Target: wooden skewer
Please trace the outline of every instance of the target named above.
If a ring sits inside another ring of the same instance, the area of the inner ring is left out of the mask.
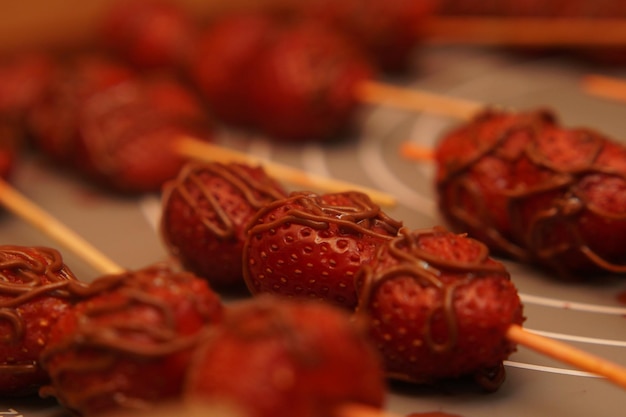
[[[405,142],[401,144],[400,150],[400,154],[407,159],[417,160],[421,161],[430,162],[434,161],[435,157],[434,152],[432,148],[424,147],[418,145],[410,142]]]
[[[119,273],[124,270],[78,235],[64,225],[55,218],[40,208],[6,182],[0,179],[0,201],[5,207],[18,216],[73,252],[79,255],[95,269],[104,273]]]
[[[626,389],[626,368],[620,366],[614,363],[575,348],[567,344],[532,333],[525,330],[520,326],[516,325],[512,325],[507,331],[506,335],[508,339],[545,355],[594,374],[602,376],[619,386]]]
[[[349,190],[360,191],[368,195],[375,203],[386,206],[394,206],[397,202],[395,197],[380,191],[341,181],[311,174],[298,169],[259,158],[248,154],[190,138],[181,138],[175,144],[176,152],[193,159],[226,163],[233,162],[262,165],[268,174],[278,179],[306,188],[321,189],[328,192],[341,192]]]
[[[626,80],[606,76],[591,74],[582,78],[582,87],[585,92],[589,94],[608,99],[624,102],[626,102]]]
[[[457,118],[458,119],[469,120],[476,114],[484,108],[483,104],[477,102],[466,100],[450,98],[439,94],[393,86],[373,81],[368,81],[360,84],[356,91],[357,99],[363,102],[373,104],[380,104],[404,110],[417,111],[426,111],[430,113]]]
[[[425,22],[420,31],[428,43],[444,43],[504,46],[626,46],[626,19],[619,18],[531,17],[455,17],[437,16]]]

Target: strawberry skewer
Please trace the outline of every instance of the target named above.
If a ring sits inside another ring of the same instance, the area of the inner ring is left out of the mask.
[[[95,269],[105,275],[82,289],[76,298],[81,298],[72,309],[50,324],[53,328],[50,340],[42,348],[41,365],[51,376],[51,384],[42,387],[40,395],[57,397],[61,404],[88,415],[119,405],[132,408],[138,406],[145,407],[156,398],[170,397],[180,390],[181,366],[187,361],[189,349],[205,337],[198,319],[210,313],[208,320],[218,321],[220,315],[214,294],[205,281],[190,273],[173,273],[168,267],[156,265],[136,271],[128,271],[111,261],[79,236],[4,182],[0,182],[0,200],[6,207],[85,260]],[[340,389],[333,395],[325,383],[319,394],[327,401],[339,401],[342,405],[340,417],[358,417],[362,410],[369,410],[369,415],[388,416],[374,405],[383,397],[384,381],[377,354],[364,335],[359,343],[346,328],[339,331],[336,337],[348,344],[355,343],[363,360],[355,360],[353,366],[362,368],[363,363],[370,364],[362,372],[378,369],[354,389],[344,394]],[[123,382],[119,385],[104,383],[102,372],[109,372],[113,381],[117,372],[125,376],[118,381],[142,378],[145,372],[154,375],[155,387],[143,391],[145,382],[129,386]],[[343,321],[345,312],[340,310],[334,311],[321,304],[317,306],[303,307],[304,314],[319,318],[325,315],[327,323]],[[333,369],[351,379],[359,369],[348,371],[334,364],[332,357],[344,354],[331,352],[312,359],[317,366],[320,358],[333,364]],[[126,333],[137,326],[130,334],[138,329],[152,326],[159,330],[154,333],[146,332],[146,337],[153,339],[149,344],[140,335],[136,341]],[[154,314],[144,310],[143,305],[158,310],[164,321],[147,325],[142,320],[154,321]],[[304,345],[289,353],[297,363],[301,359],[299,349],[317,351]],[[204,377],[193,398],[201,399],[204,394]],[[268,301],[270,311],[280,306],[279,300]],[[279,326],[276,338],[286,337],[285,328]],[[312,324],[311,331],[318,327],[314,319],[302,318]],[[356,413],[349,402],[363,401],[363,405],[355,406]],[[275,323],[270,320],[268,332],[276,331]],[[95,352],[103,352],[102,361],[94,358]],[[65,377],[77,368],[82,369],[73,377]],[[262,346],[267,333],[262,332],[259,341]],[[117,395],[133,400],[117,402]],[[297,324],[292,331],[301,332],[303,327]],[[314,371],[310,377],[314,381],[320,376]],[[178,341],[175,337],[177,332],[185,332]],[[277,395],[285,397],[282,386]],[[76,386],[74,378],[81,378],[81,383]],[[287,316],[285,326],[293,326]],[[169,381],[164,387],[158,384],[163,380]],[[181,320],[175,328],[172,319]],[[256,317],[255,305],[249,305]],[[316,389],[306,388],[315,396]],[[322,337],[321,341],[326,345],[327,337]],[[301,383],[308,387],[310,381]],[[291,309],[288,304],[282,310]]]
[[[532,335],[519,326],[512,325],[506,333],[506,337],[513,342],[552,356],[556,359],[574,365],[580,369],[606,377],[609,381],[626,388],[626,369],[589,353],[565,346],[538,335]],[[76,254],[83,257],[87,260],[95,258],[107,259],[102,255],[98,255],[98,250],[75,236],[75,234],[65,227],[58,225],[59,223],[39,209],[33,208],[29,203],[25,204],[22,198],[14,199],[14,193],[9,193],[11,197],[2,199],[11,205],[12,210],[28,219],[35,221],[39,215],[50,223],[56,223],[57,227],[47,230],[50,236],[62,244],[67,246]],[[105,274],[118,274],[123,273],[124,269],[114,263],[107,260],[106,262],[93,262],[94,268]],[[21,214],[20,211],[26,207],[27,214]],[[86,244],[76,244],[77,241],[85,243]],[[0,193],[0,195],[8,195],[5,193]],[[33,216],[34,212],[38,216]]]
[[[609,242],[618,239],[626,225],[626,205],[620,197],[626,184],[626,173],[623,168],[626,151],[625,146],[591,129],[561,127],[553,113],[543,110],[516,113],[490,110],[477,111],[479,104],[461,105],[462,111],[458,113],[453,98],[441,98],[442,103],[452,103],[450,115],[472,120],[444,135],[434,152],[408,143],[402,144],[401,151],[406,157],[421,160],[436,159],[438,171],[436,181],[440,209],[454,228],[469,233],[488,244],[493,251],[521,261],[534,264],[555,272],[562,279],[580,278],[593,273],[625,273],[624,252],[616,249],[622,247]],[[427,101],[416,101],[415,105],[428,110]],[[606,200],[605,193],[612,193],[619,198]],[[443,113],[449,108],[445,105],[438,108]],[[565,201],[578,203],[576,209]]]
[[[384,215],[379,216],[375,207],[368,205],[366,201],[348,193],[322,196],[293,193],[285,198],[276,200],[258,212],[254,221],[249,220],[250,230],[244,248],[244,275],[250,290],[254,293],[276,292],[284,296],[286,290],[290,295],[305,294],[310,295],[318,288],[316,295],[352,309],[349,282],[341,292],[331,289],[333,282],[330,276],[349,274],[355,257],[351,255],[349,263],[345,258],[350,257],[353,235],[346,230],[359,231],[367,235],[369,240],[380,242],[391,237],[383,234],[392,224]],[[199,225],[212,217],[205,207],[204,214],[198,213],[199,218],[185,220],[191,222],[181,229],[195,230],[193,221]],[[165,201],[168,222],[161,225],[172,234],[178,234],[169,223],[176,212],[171,211],[170,202]],[[514,344],[526,345],[517,328],[511,327],[509,336]],[[580,359],[565,350],[561,360],[571,363]],[[227,201],[233,197],[223,195],[223,187],[212,197]],[[365,261],[366,244],[356,242],[360,247],[361,260]],[[594,370],[592,361],[577,364],[587,370]],[[316,246],[311,242],[318,242],[321,260],[312,254]],[[203,199],[208,197],[213,191],[205,190],[206,196],[192,204],[201,207]],[[353,221],[363,222],[363,226],[349,225]],[[307,283],[307,277],[315,276],[311,284]],[[328,211],[328,217],[320,216],[321,212]],[[371,231],[366,230],[368,224],[374,226]],[[269,223],[257,220],[267,218]],[[284,272],[286,267],[294,272]],[[204,185],[210,189],[210,181]],[[197,187],[201,181],[195,179]],[[286,215],[287,221],[280,220]],[[254,261],[249,260],[254,253]],[[338,234],[347,233],[340,238]],[[286,212],[287,205],[292,207]],[[202,256],[212,256],[207,253]],[[522,329],[522,334],[528,333]]]

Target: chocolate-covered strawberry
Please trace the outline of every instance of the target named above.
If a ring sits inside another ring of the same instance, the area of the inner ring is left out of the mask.
[[[40,386],[48,382],[48,375],[41,367],[39,361],[40,353],[47,345],[51,328],[58,319],[79,297],[82,285],[68,267],[64,264],[61,254],[54,249],[42,247],[27,247],[11,245],[0,245],[0,397],[32,395],[36,393]]]
[[[134,71],[127,66],[98,53],[78,54],[55,66],[51,81],[48,86],[33,104],[28,117],[28,129],[33,137],[33,141],[37,148],[53,161],[61,165],[73,166],[81,111],[84,104],[96,94],[124,83],[135,76]]]
[[[174,150],[174,145],[180,138],[191,137],[201,140],[210,140],[212,131],[200,102],[195,94],[174,78],[167,76],[145,78],[129,80],[125,83],[101,92],[85,102],[80,110],[80,116],[74,161],[77,170],[99,185],[116,192],[133,193],[159,191],[164,182],[175,177],[187,160]]]
[[[387,215],[363,193],[349,192],[319,195],[307,192],[294,192],[285,198],[274,202],[261,209],[251,221],[243,253],[243,269],[245,282],[252,293],[272,293],[291,297],[320,299],[352,310],[356,305],[357,299],[354,284],[354,275],[363,264],[371,261],[378,246],[396,236],[401,224]]]
[[[242,254],[246,233],[246,227],[253,216],[263,207],[273,201],[284,198],[287,194],[277,181],[267,175],[263,168],[241,164],[203,163],[189,162],[180,172],[177,178],[167,183],[164,187],[162,199],[162,213],[160,227],[161,236],[169,252],[179,260],[184,268],[208,280],[214,288],[219,288],[244,286],[242,274]]]
[[[278,298],[266,294],[232,305],[226,314],[224,322],[196,351],[185,385],[185,399],[193,404],[216,403],[234,404],[244,415],[251,417],[297,416],[306,417],[335,415],[341,406],[361,405],[373,410],[382,408],[385,397],[385,380],[381,358],[364,331],[346,311],[315,301]]]
[[[90,54],[77,56],[60,68],[57,77],[57,81],[34,107],[30,121],[35,143],[43,153],[59,166],[80,173],[85,178],[107,189],[122,193],[134,193],[158,191],[166,180],[174,178],[185,162],[184,158],[173,150],[173,145],[180,137],[189,136],[208,141],[211,134],[211,129],[199,99],[176,78],[164,74],[141,78],[128,66],[101,55]]]
[[[537,111],[518,114],[488,111],[443,137],[437,148],[436,157],[438,168],[436,180],[438,203],[442,213],[456,231],[466,232],[488,244],[495,253],[505,254],[522,261],[538,264],[557,272],[560,277],[581,276],[591,272],[626,273],[626,248],[619,242],[626,233],[626,147],[590,129],[568,129],[559,125],[551,112]]]
[[[40,396],[55,396],[60,404],[76,413],[86,417],[116,411],[135,411],[149,409],[159,403],[179,398],[182,383],[193,349],[204,330],[220,322],[222,317],[222,305],[217,295],[211,290],[206,281],[186,272],[174,272],[164,266],[154,265],[135,271],[100,277],[89,285],[90,294],[64,313],[52,328],[48,345],[41,355],[41,364],[50,375],[51,383],[41,389]]]
[[[504,379],[502,363],[516,348],[515,344],[507,339],[506,334],[511,325],[519,325],[524,321],[523,308],[516,289],[503,265],[490,258],[488,248],[476,240],[438,228],[423,230],[402,229],[397,237],[383,244],[370,264],[364,265],[357,275],[356,284],[359,294],[358,314],[364,314],[371,318],[371,336],[378,346],[385,360],[387,371],[391,378],[421,383],[472,376],[487,390],[496,390]]]

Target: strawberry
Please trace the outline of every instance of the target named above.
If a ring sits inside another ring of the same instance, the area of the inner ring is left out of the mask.
[[[48,382],[48,377],[39,364],[39,355],[48,343],[50,329],[61,315],[67,310],[78,296],[73,290],[79,288],[80,284],[72,272],[63,262],[61,254],[54,249],[41,247],[27,247],[8,245],[0,245],[0,370],[0,397],[34,395],[40,386]]]
[[[91,283],[83,299],[63,314],[52,328],[48,345],[41,355],[41,364],[50,375],[51,383],[39,392],[44,396],[55,396],[61,405],[78,414],[88,416],[119,410],[136,411],[148,408],[161,401],[176,398],[180,395],[182,382],[194,347],[204,330],[220,322],[223,309],[218,296],[209,287],[205,281],[189,273],[175,273],[160,264],[135,271],[101,277]]]
[[[439,227],[427,230],[414,230],[402,229],[399,236],[382,245],[371,263],[363,266],[356,276],[356,286],[360,296],[357,314],[364,314],[372,319],[370,333],[385,359],[387,372],[391,378],[422,383],[473,375],[487,390],[495,390],[502,381],[503,371],[502,363],[515,349],[515,344],[508,341],[505,335],[510,325],[523,323],[523,309],[516,289],[503,265],[490,258],[488,249],[482,243],[462,235],[458,235]]]
[[[160,191],[164,182],[175,177],[186,161],[172,147],[180,137],[192,137],[209,141],[212,132],[200,103],[193,93],[172,77],[161,76],[152,78],[135,79],[97,94],[84,103],[78,127],[79,133],[75,158],[78,169],[87,175],[90,179],[107,188],[119,192],[130,193]]]
[[[28,127],[33,137],[34,142],[38,149],[54,162],[64,166],[73,166],[78,132],[77,133],[81,109],[85,102],[95,94],[121,84],[135,76],[134,71],[125,65],[119,63],[99,53],[89,53],[75,56],[56,67],[49,86],[33,104],[28,117]]]
[[[192,79],[205,98],[212,113],[221,121],[227,124],[250,127],[253,120],[250,107],[247,101],[248,78],[255,75],[252,66],[256,57],[267,49],[279,32],[276,22],[267,13],[251,12],[228,13],[214,20],[199,36],[196,47],[196,52],[193,57],[188,70]]]
[[[362,264],[370,262],[378,246],[395,236],[401,224],[388,216],[363,193],[353,192],[318,195],[306,192],[294,192],[284,199],[278,200],[261,209],[251,221],[243,253],[243,269],[245,282],[252,293],[271,293],[300,298],[316,298],[351,309],[356,306],[356,294],[353,281],[355,274]]]
[[[307,300],[292,301],[266,294],[233,304],[225,317],[224,324],[198,348],[191,363],[185,386],[185,399],[193,404],[215,402],[235,405],[244,415],[251,417],[295,416],[306,417],[334,415],[339,406],[361,404],[380,409],[385,398],[385,382],[382,361],[363,328],[355,324],[348,312],[323,303]]]
[[[352,43],[338,32],[313,22],[304,22],[283,28],[278,38],[264,53],[259,55],[248,69],[252,75],[248,96],[255,125],[274,138],[287,141],[316,140],[328,140],[353,127],[359,103],[356,97],[357,86],[373,77],[375,72],[372,65]]]
[[[58,165],[81,173],[87,179],[107,189],[121,193],[133,193],[159,191],[164,181],[174,178],[186,160],[173,150],[173,144],[179,137],[190,136],[205,140],[210,140],[212,131],[199,99],[177,79],[167,75],[140,78],[128,67],[103,56],[90,54],[77,56],[59,70],[58,81],[33,108],[31,120],[31,126],[35,141],[40,150]]]
[[[214,288],[243,287],[242,266],[242,254],[246,233],[246,227],[250,220],[262,207],[271,202],[285,197],[286,193],[277,181],[267,175],[263,168],[240,164],[224,164],[216,163],[188,163],[180,172],[176,179],[168,182],[163,189],[160,234],[169,252],[179,260],[184,268],[208,280]]]
[[[592,272],[626,273],[626,248],[617,242],[626,232],[626,162],[626,147],[594,131],[587,129],[567,129],[560,126],[551,113],[543,111],[518,114],[485,112],[470,123],[453,130],[440,141],[437,150],[437,191],[440,210],[455,230],[468,233],[488,244],[493,251],[555,271],[563,278],[581,277]]]

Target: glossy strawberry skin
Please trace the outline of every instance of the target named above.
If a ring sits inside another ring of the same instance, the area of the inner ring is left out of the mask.
[[[515,351],[515,345],[506,338],[507,329],[512,325],[520,325],[523,321],[523,307],[516,290],[504,266],[490,258],[488,248],[477,241],[439,228],[425,230],[401,231],[399,236],[382,246],[371,264],[364,266],[359,272],[356,280],[359,297],[358,313],[371,317],[371,334],[385,359],[388,373],[391,378],[421,383],[472,376],[487,390],[496,390],[503,381],[502,361]]]
[[[204,163],[188,163],[180,172],[176,179],[168,182],[163,188],[160,234],[168,250],[185,268],[206,279],[217,289],[244,287],[242,272],[242,254],[246,233],[246,228],[251,218],[266,204],[286,196],[286,191],[260,167],[238,164]]]
[[[285,199],[277,201],[262,209],[251,222],[243,253],[244,278],[249,289],[254,294],[268,292],[293,297],[320,299],[350,309],[356,307],[356,294],[354,286],[354,276],[361,265],[371,260],[378,246],[396,235],[401,223],[390,218],[364,194],[352,192],[319,195],[303,192],[295,192]]]

